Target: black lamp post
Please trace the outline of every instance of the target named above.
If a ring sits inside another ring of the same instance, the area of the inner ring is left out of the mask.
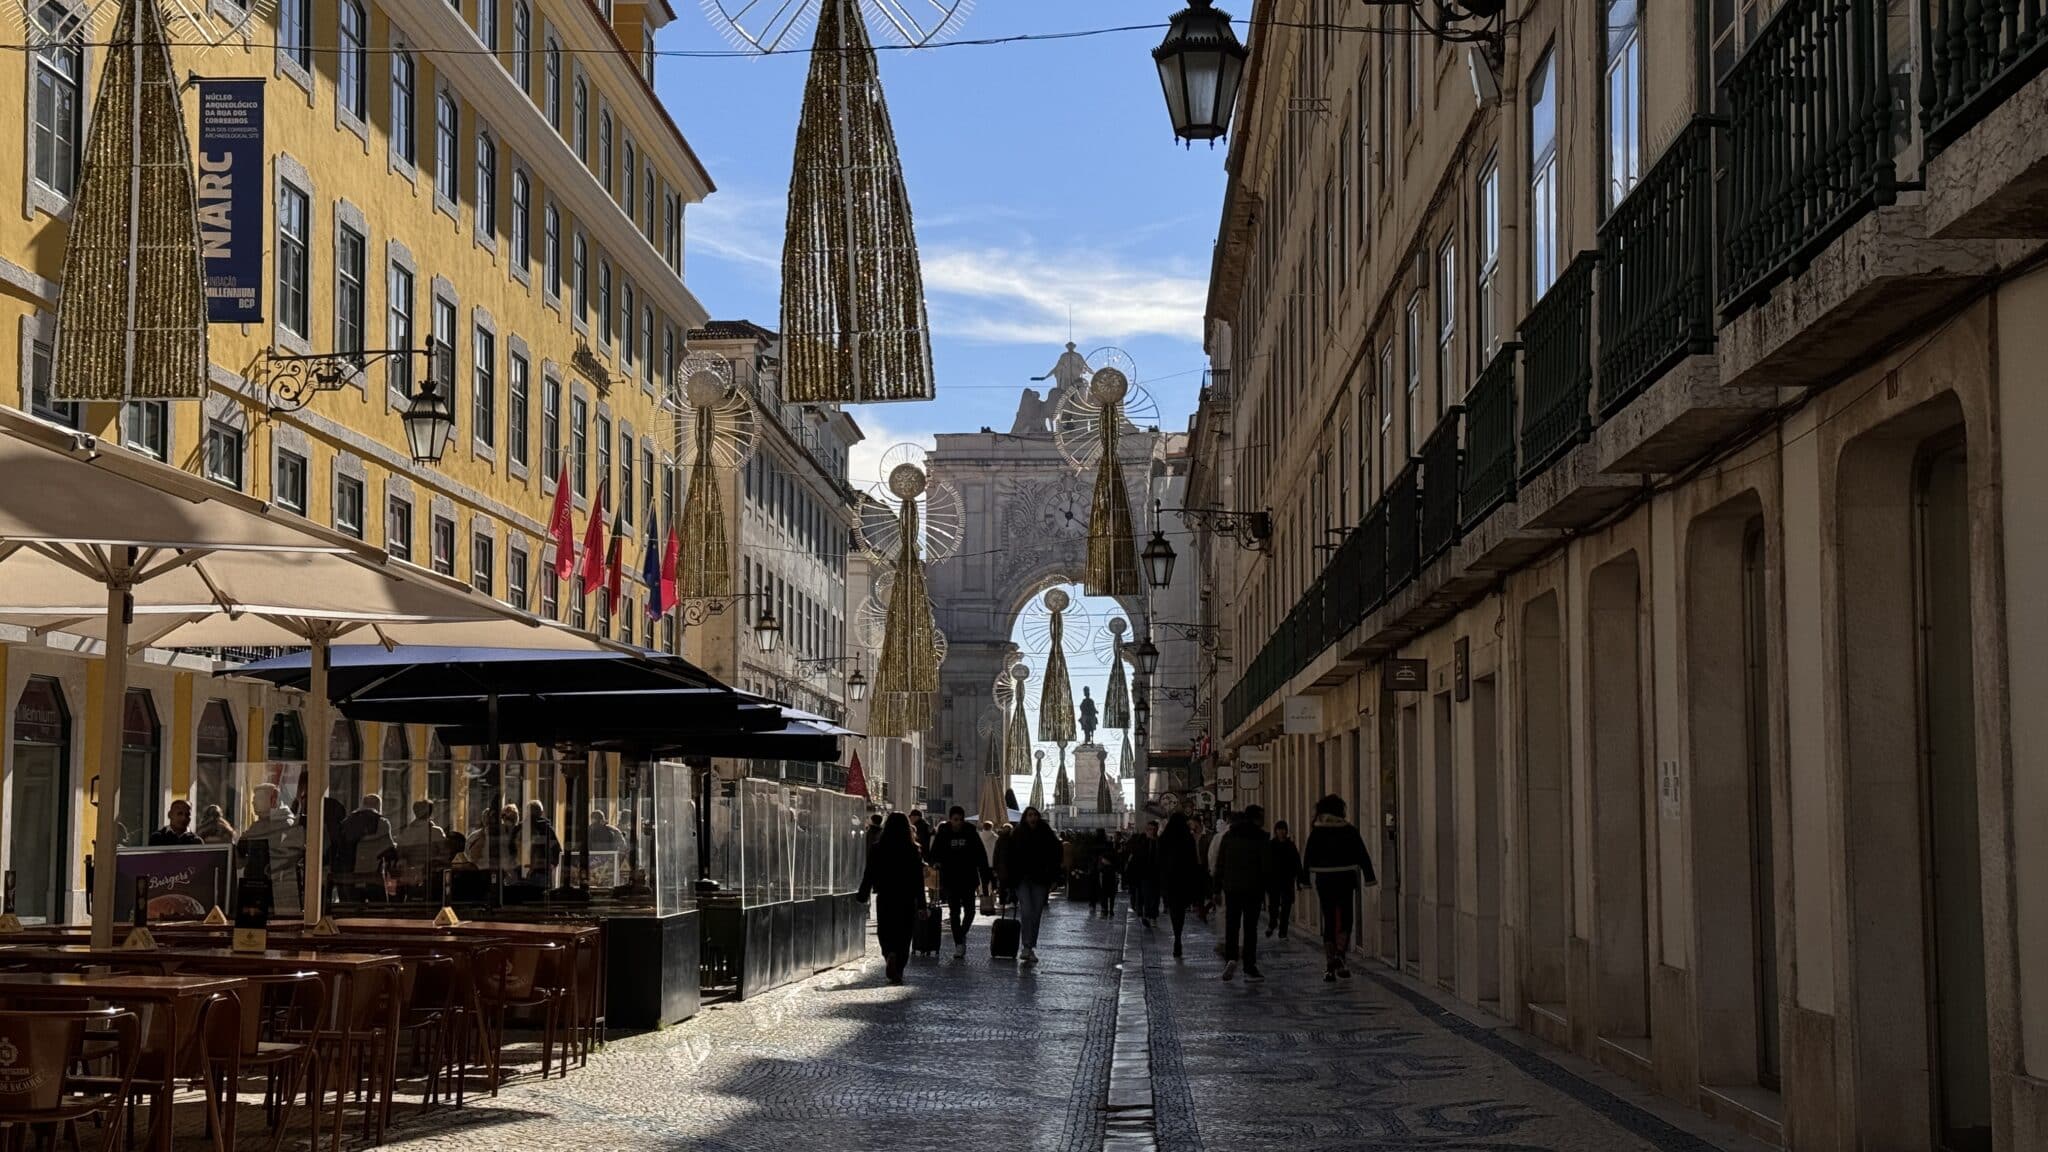
[[[1148,636],[1133,647],[1132,651],[1133,659],[1139,673],[1148,679],[1156,673],[1160,656],[1159,651]]]
[[[1153,53],[1177,139],[1191,143],[1196,140],[1215,141],[1228,133],[1248,52],[1236,37],[1228,13],[1213,8],[1211,0],[1190,0],[1190,5],[1172,17],[1166,37]]]

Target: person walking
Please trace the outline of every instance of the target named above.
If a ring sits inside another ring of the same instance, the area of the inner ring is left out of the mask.
[[[1107,832],[1099,832],[1096,837],[1093,845],[1095,882],[1094,908],[1105,918],[1113,917],[1118,887],[1120,867],[1117,848]]]
[[[910,814],[911,828],[920,853],[928,855],[933,832],[931,825],[925,821],[922,809],[913,809]]]
[[[983,884],[993,882],[993,872],[977,828],[966,823],[964,809],[956,805],[949,810],[947,822],[934,831],[926,853],[928,862],[938,870],[940,891],[948,909],[948,918],[955,946],[954,959],[962,959],[966,956],[965,941],[976,914],[977,894]]]
[[[1063,844],[1036,807],[1024,809],[1021,821],[1012,835],[1006,857],[1009,873],[1016,892],[1021,930],[1021,961],[1028,965],[1037,963],[1036,945],[1042,920],[1052,888],[1058,884],[1063,874]]]
[[[1180,959],[1183,948],[1182,938],[1186,914],[1190,907],[1199,905],[1207,890],[1207,878],[1202,866],[1198,845],[1186,815],[1177,812],[1170,816],[1157,845],[1157,869],[1160,889],[1174,937],[1173,956]]]
[[[1263,897],[1270,887],[1271,856],[1270,838],[1263,827],[1264,809],[1258,805],[1250,805],[1233,821],[1228,831],[1219,837],[1216,871],[1218,886],[1223,893],[1225,923],[1223,980],[1231,980],[1238,971],[1240,956],[1247,980],[1264,979],[1257,965],[1258,917]]]
[[[1347,962],[1358,885],[1377,883],[1372,863],[1360,831],[1346,820],[1346,804],[1340,796],[1328,795],[1316,804],[1314,819],[1303,854],[1303,873],[1316,890],[1320,910],[1326,955],[1325,982],[1352,977]]]
[[[1286,820],[1274,822],[1270,846],[1270,874],[1267,894],[1268,914],[1267,936],[1287,937],[1295,903],[1295,889],[1302,872],[1301,857]]]
[[[908,819],[901,812],[890,815],[868,858],[858,895],[864,903],[872,893],[875,899],[878,946],[883,954],[887,979],[892,984],[901,984],[917,918],[930,914],[924,899],[923,862]]]
[[[1158,912],[1159,896],[1158,859],[1159,821],[1149,820],[1140,835],[1132,838],[1125,851],[1124,875],[1126,886],[1130,892],[1133,911],[1147,931],[1153,930]]]

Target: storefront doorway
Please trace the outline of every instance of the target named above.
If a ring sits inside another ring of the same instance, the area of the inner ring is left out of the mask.
[[[13,880],[16,913],[27,922],[61,922],[64,918],[66,831],[70,826],[69,808],[70,716],[61,685],[54,678],[32,677],[25,686],[14,710],[12,762],[9,869]]]
[[[123,714],[120,787],[118,796],[117,833],[119,844],[124,847],[144,847],[161,821],[161,726],[149,690],[129,689],[125,699]]]

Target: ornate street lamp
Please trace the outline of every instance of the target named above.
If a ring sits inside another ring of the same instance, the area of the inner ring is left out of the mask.
[[[868,680],[862,670],[856,669],[847,680],[846,684],[852,701],[857,703],[862,701],[866,698],[868,687]]]
[[[439,464],[455,424],[452,407],[431,375],[421,381],[410,397],[402,418],[413,462],[428,465]]]
[[[1140,675],[1148,679],[1156,673],[1160,656],[1159,650],[1148,636],[1132,647],[1133,660]]]
[[[1191,144],[1197,140],[1215,141],[1228,133],[1248,51],[1236,38],[1228,13],[1213,8],[1211,0],[1190,0],[1190,6],[1172,17],[1165,39],[1153,52],[1176,137]]]
[[[1150,586],[1156,590],[1166,589],[1170,584],[1172,573],[1177,557],[1170,543],[1161,531],[1156,529],[1141,553],[1140,558],[1144,566]]]
[[[764,607],[754,625],[754,632],[759,651],[764,654],[770,654],[775,650],[782,627],[771,607]]]
[[[1142,696],[1133,704],[1133,712],[1137,725],[1140,730],[1148,728],[1151,709],[1148,700]]]

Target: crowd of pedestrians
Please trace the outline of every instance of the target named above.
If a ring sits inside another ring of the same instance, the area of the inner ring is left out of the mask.
[[[912,950],[936,952],[941,909],[956,959],[965,958],[969,932],[977,915],[1015,909],[1014,959],[1035,965],[1042,921],[1052,893],[1064,885],[1069,904],[1088,907],[1090,916],[1115,917],[1118,894],[1127,896],[1130,913],[1146,932],[1156,931],[1162,910],[1172,935],[1172,956],[1182,958],[1187,916],[1206,921],[1220,909],[1223,922],[1219,937],[1223,979],[1263,980],[1258,959],[1262,911],[1265,938],[1289,936],[1298,891],[1314,890],[1323,934],[1326,982],[1351,978],[1348,961],[1358,891],[1377,881],[1363,836],[1347,818],[1343,799],[1331,794],[1317,803],[1307,839],[1298,844],[1285,820],[1267,830],[1263,807],[1254,804],[1230,815],[1220,828],[1199,816],[1175,811],[1162,825],[1154,818],[1133,832],[1056,832],[1037,808],[1025,808],[1017,824],[971,823],[958,805],[936,826],[917,811],[873,816],[869,832],[869,857],[859,896],[876,900],[877,934],[890,982],[901,983]],[[1004,916],[991,940],[1001,957],[1006,937]]]

